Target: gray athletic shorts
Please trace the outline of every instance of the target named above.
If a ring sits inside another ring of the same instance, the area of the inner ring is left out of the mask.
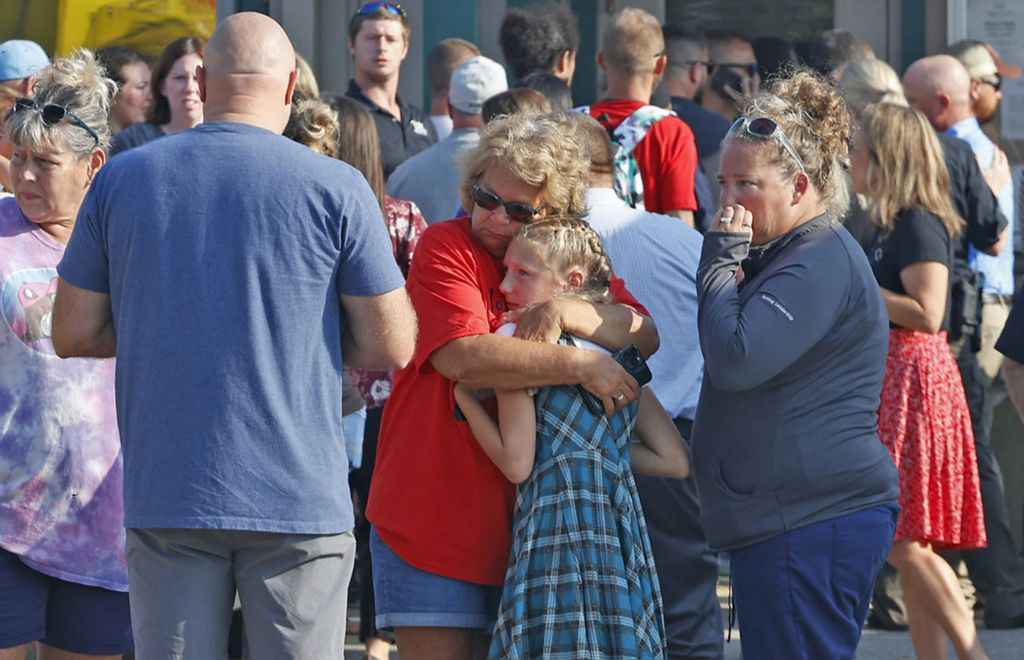
[[[159,658],[226,659],[232,610],[237,589],[245,623],[245,658],[291,658],[336,660],[344,656],[347,591],[356,553],[353,533],[325,536],[220,530],[141,529],[128,529],[126,546],[129,572],[131,612],[136,652],[139,659]]]

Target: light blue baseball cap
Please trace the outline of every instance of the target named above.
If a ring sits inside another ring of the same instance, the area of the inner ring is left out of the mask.
[[[0,43],[0,81],[16,80],[25,78],[44,69],[50,65],[50,60],[41,46],[35,41],[15,39]]]

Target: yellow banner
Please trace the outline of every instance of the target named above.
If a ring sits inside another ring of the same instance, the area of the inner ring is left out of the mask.
[[[130,46],[150,58],[156,58],[167,44],[183,36],[195,36],[208,39],[216,26],[216,0],[60,0],[57,15],[56,41],[53,48],[55,56],[66,55],[80,46],[96,49],[112,45]]]

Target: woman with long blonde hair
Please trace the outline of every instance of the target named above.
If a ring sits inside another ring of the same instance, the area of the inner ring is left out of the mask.
[[[985,658],[970,612],[966,608],[956,577],[936,549],[970,549],[985,546],[986,538],[973,433],[961,378],[947,342],[949,287],[954,240],[962,232],[964,223],[950,201],[950,182],[938,139],[925,117],[913,108],[891,103],[868,105],[861,114],[861,130],[853,140],[852,175],[856,191],[870,197],[872,218],[881,230],[867,252],[890,317],[890,344],[879,414],[879,433],[899,469],[901,512],[889,561],[900,571],[913,643],[918,658],[945,658],[947,642],[951,640],[959,658]]]

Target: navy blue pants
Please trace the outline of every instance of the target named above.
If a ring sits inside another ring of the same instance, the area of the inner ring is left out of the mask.
[[[884,505],[803,527],[730,553],[733,590],[744,660],[775,659],[795,660],[840,659],[854,657],[870,600],[874,578],[890,552],[899,508],[894,505]]]

